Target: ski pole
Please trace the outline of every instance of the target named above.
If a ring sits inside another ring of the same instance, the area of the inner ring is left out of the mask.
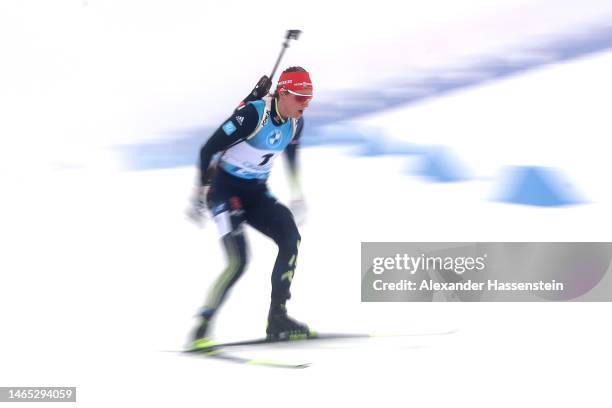
[[[272,81],[274,75],[285,52],[285,51],[289,46],[289,41],[292,39],[298,40],[299,37],[301,33],[301,30],[288,30],[285,37],[285,41],[282,45],[282,48],[280,53],[275,64],[271,74],[270,75],[270,81]]]

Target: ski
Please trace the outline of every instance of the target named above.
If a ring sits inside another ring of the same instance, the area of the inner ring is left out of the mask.
[[[217,348],[217,349],[205,351],[206,350],[199,350],[199,355],[209,358],[217,359],[233,363],[248,365],[252,365],[264,367],[291,369],[302,369],[307,368],[311,365],[308,363],[300,364],[286,363],[272,360],[252,359],[233,355],[227,353],[221,349]]]
[[[222,343],[217,343],[210,341],[205,347],[183,350],[182,353],[192,355],[202,356],[209,358],[221,360],[232,363],[274,368],[295,369],[302,369],[310,367],[310,363],[296,364],[264,359],[254,359],[228,354],[224,349],[233,347],[267,345],[279,343],[296,343],[308,341],[315,341],[353,339],[383,338],[398,337],[436,336],[453,334],[457,330],[450,330],[446,331],[419,332],[411,333],[312,333],[308,336],[298,336],[276,339],[260,338],[248,340]]]
[[[330,340],[355,339],[398,337],[435,336],[453,334],[455,330],[450,331],[428,332],[404,333],[314,333],[308,336],[300,336],[275,339],[262,338],[240,341],[221,343],[210,342],[206,347],[185,350],[184,353],[205,353],[221,349],[244,346],[249,346],[266,345],[280,343],[295,343],[309,341],[321,341]]]

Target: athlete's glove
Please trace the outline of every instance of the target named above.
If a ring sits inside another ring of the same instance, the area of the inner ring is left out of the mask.
[[[289,204],[289,208],[293,215],[295,221],[297,225],[301,225],[305,223],[306,219],[307,207],[305,201],[302,197],[298,197],[300,198],[295,198],[290,200]]]
[[[207,198],[210,186],[195,187],[191,200],[190,207],[187,209],[186,214],[190,220],[194,222],[197,226],[203,227],[208,219]]]

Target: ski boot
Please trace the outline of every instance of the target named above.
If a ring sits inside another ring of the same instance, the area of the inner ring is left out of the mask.
[[[202,317],[200,323],[195,329],[192,337],[191,350],[200,350],[210,348],[216,344],[212,340],[208,335],[211,325],[210,318]]]
[[[266,330],[267,340],[294,340],[305,339],[316,336],[315,332],[310,330],[308,326],[293,319],[287,315],[287,310],[285,304],[280,304],[271,306],[268,318],[268,324]]]

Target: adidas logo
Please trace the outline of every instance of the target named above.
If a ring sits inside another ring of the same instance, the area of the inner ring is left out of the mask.
[[[235,119],[240,126],[242,126],[244,118],[245,117],[240,116],[236,116]]]

